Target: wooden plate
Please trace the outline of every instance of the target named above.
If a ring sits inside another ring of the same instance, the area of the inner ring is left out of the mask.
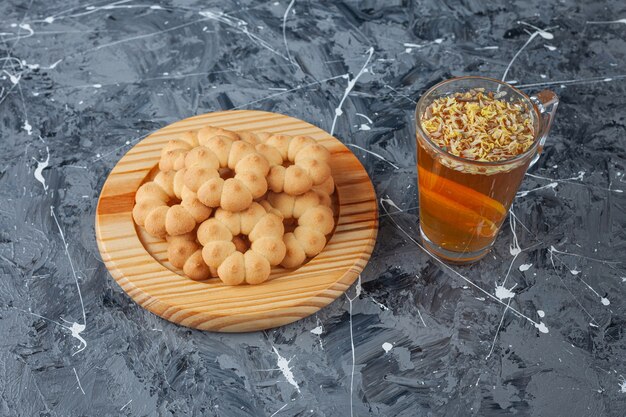
[[[365,266],[372,252],[377,234],[377,201],[371,181],[358,159],[340,142],[326,132],[299,119],[269,112],[242,110],[210,113],[185,119],[158,130],[131,148],[112,170],[101,191],[96,216],[96,230],[98,246],[109,272],[127,294],[143,307],[167,320],[186,326],[204,330],[227,332],[255,331],[280,326],[311,315],[337,298],[353,283]],[[331,151],[331,167],[336,186],[338,217],[337,226],[325,249],[317,256],[296,270],[274,268],[268,281],[259,285],[225,286],[217,278],[200,282],[193,281],[179,274],[167,260],[165,242],[152,238],[135,226],[131,215],[136,190],[149,176],[158,163],[162,146],[176,134],[212,125],[232,130],[248,130],[311,136]]]

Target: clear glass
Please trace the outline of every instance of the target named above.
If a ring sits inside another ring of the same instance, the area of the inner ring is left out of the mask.
[[[505,82],[483,77],[462,77],[445,81],[433,87],[422,96],[417,104],[416,114],[417,164],[421,238],[426,248],[439,257],[452,263],[467,263],[476,261],[486,255],[492,247],[528,167],[536,162],[542,150],[558,104],[558,98],[552,91],[544,90],[532,98]],[[465,159],[446,152],[433,143],[421,126],[421,115],[436,98],[476,88],[484,88],[485,92],[501,93],[500,99],[525,103],[530,110],[535,134],[534,143],[526,152],[507,160],[495,162],[484,162]]]

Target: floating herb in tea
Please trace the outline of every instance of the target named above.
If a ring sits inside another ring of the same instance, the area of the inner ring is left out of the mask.
[[[483,89],[473,89],[463,93],[457,93],[434,100],[421,116],[420,124],[435,144],[447,152],[466,159],[480,161],[501,161],[509,159],[527,151],[533,143],[535,134],[530,111],[524,103],[506,101],[491,92],[485,94]]]

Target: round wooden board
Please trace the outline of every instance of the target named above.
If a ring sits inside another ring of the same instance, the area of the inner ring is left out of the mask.
[[[378,230],[377,202],[374,190],[368,175],[359,161],[343,144],[326,132],[302,120],[270,112],[239,110],[204,114],[179,121],[154,132],[131,148],[112,170],[101,191],[96,216],[96,235],[102,258],[111,274],[125,292],[144,308],[172,322],[197,329],[225,332],[256,331],[280,326],[311,315],[337,298],[353,283],[366,265],[374,246]],[[193,281],[179,274],[168,262],[165,242],[152,238],[135,225],[131,215],[136,190],[146,179],[158,163],[162,146],[179,133],[200,128],[207,124],[233,130],[263,131],[293,135],[309,135],[331,151],[331,167],[336,186],[338,216],[336,228],[325,249],[317,256],[296,270],[273,268],[269,281],[259,285],[226,286],[217,278],[199,282]]]

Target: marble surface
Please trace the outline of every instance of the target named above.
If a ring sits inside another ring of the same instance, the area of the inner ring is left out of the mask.
[[[623,416],[626,409],[626,182],[625,173],[626,95],[626,4],[622,1],[398,1],[163,1],[8,1],[0,3],[0,136],[0,416],[182,416]],[[173,325],[141,309],[114,283],[101,261],[94,238],[94,213],[100,188],[115,162],[140,138],[169,123],[198,113],[239,108],[270,110],[301,118],[333,133],[352,148],[370,174],[380,201],[381,220],[377,247],[359,283],[330,306],[308,318],[279,329],[238,335],[204,333]],[[527,176],[491,255],[470,267],[446,267],[427,255],[414,242],[418,222],[413,114],[416,99],[432,84],[453,76],[475,74],[500,78],[505,77],[529,93],[545,87],[556,90],[562,101],[543,157]]]

